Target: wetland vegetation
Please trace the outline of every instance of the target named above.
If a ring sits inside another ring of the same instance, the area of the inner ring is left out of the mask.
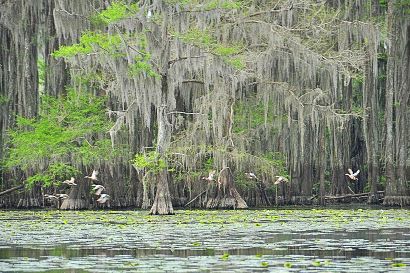
[[[101,1],[92,0],[44,1],[40,2],[4,0],[0,8],[0,117],[0,208],[34,208],[51,206],[67,209],[138,207],[151,210],[151,214],[173,214],[173,208],[188,205],[197,208],[238,208],[296,204],[300,205],[359,202],[400,207],[410,205],[409,114],[410,45],[409,0],[312,1],[218,0],[190,1],[181,0]],[[84,176],[98,170],[102,197],[96,198],[89,190],[95,181]],[[209,173],[214,173],[213,179],[205,179]]]
[[[409,270],[409,257],[410,151],[410,0],[191,0],[53,0],[31,1],[0,0],[0,209],[0,271],[99,272],[124,271],[231,271],[376,272]],[[359,203],[363,208],[332,209],[331,204]]]
[[[0,211],[0,271],[5,272],[156,272],[162,271],[183,272],[370,272],[407,272],[410,267],[410,211],[398,209],[326,209],[318,208],[309,210],[288,208],[273,210],[177,210],[175,215],[159,217],[150,215],[145,211],[60,211],[56,210],[12,211]]]

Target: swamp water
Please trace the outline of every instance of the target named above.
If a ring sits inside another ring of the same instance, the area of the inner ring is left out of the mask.
[[[291,210],[280,209],[276,210],[241,210],[231,211],[177,210],[174,216],[149,216],[147,211],[0,211],[0,272],[410,272],[410,210],[390,209],[367,210],[357,209],[325,209]]]

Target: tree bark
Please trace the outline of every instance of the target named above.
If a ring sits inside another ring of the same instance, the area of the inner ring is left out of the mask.
[[[0,196],[5,195],[20,189],[24,188],[24,185],[20,185],[15,187],[14,187],[4,191],[0,192]]]
[[[404,206],[410,204],[409,190],[406,184],[408,179],[406,171],[408,154],[408,126],[407,121],[410,116],[408,112],[409,106],[409,92],[410,56],[410,46],[409,42],[410,36],[410,21],[397,6],[397,1],[393,0],[388,2],[387,24],[389,48],[387,64],[386,103],[386,173],[386,195],[383,204],[389,206]]]
[[[246,203],[242,198],[238,192],[235,186],[233,177],[230,168],[226,167],[219,173],[217,184],[212,182],[208,184],[208,188],[205,199],[206,207],[212,209],[216,208],[223,209],[243,209],[248,207]]]
[[[326,155],[325,140],[325,135],[324,126],[320,126],[319,131],[319,143],[318,147],[319,159],[319,182],[320,186],[319,191],[319,197],[320,195],[319,202],[322,206],[325,202],[324,198],[326,193],[325,188],[325,178],[326,164],[326,160],[325,153]]]
[[[69,198],[64,199],[60,207],[60,209],[65,210],[75,210],[86,209],[90,207],[90,195],[89,193],[91,185],[91,182],[87,180],[83,181],[76,181],[77,185],[78,186],[71,186],[69,194]]]
[[[155,215],[170,215],[174,214],[168,183],[168,172],[165,168],[165,170],[163,170],[157,175],[158,181],[154,202],[150,212],[150,214]]]
[[[157,180],[158,180],[154,202],[150,212],[152,214],[161,214],[159,215],[173,214],[173,208],[168,183],[168,169],[163,169],[157,176]],[[167,109],[165,105],[161,105],[159,109],[158,118],[158,132],[157,151],[160,159],[165,161],[165,153],[168,148],[170,140],[171,131],[171,127],[168,121],[166,110]],[[163,76],[162,81],[162,89],[167,91],[167,80],[166,76]]]

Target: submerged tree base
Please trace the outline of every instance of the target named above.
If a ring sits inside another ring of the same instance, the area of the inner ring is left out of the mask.
[[[42,206],[40,197],[41,195],[40,188],[38,187],[33,187],[33,188],[26,192],[25,192],[23,197],[21,198],[20,199],[17,205],[17,208],[37,208]]]
[[[36,208],[41,207],[41,205],[38,199],[34,198],[27,198],[23,199],[20,199],[20,200],[17,206],[19,208]]]
[[[310,196],[296,196],[292,198],[292,203],[296,205],[309,205],[313,204],[312,197]]]
[[[90,208],[90,199],[89,190],[91,186],[91,182],[87,181],[80,181],[77,186],[75,186],[71,187],[69,195],[69,198],[63,200],[62,205],[61,203],[60,209],[65,210],[73,210],[86,209]]]
[[[401,207],[410,205],[410,197],[408,196],[386,196],[384,199],[383,205],[386,206],[401,206]]]
[[[377,193],[376,194],[372,193],[371,193],[370,192],[367,202],[369,204],[380,204],[381,200],[382,202],[381,195]]]
[[[158,175],[158,182],[157,189],[153,205],[150,212],[151,215],[170,215],[174,214],[168,183],[168,174],[167,170],[162,170]]]
[[[213,184],[209,184],[206,197],[205,199],[206,207],[212,209],[216,208],[225,209],[243,209],[248,208],[247,204],[240,195],[236,188],[234,184],[234,180],[230,169],[226,167],[220,173],[218,179],[218,185]]]
[[[64,200],[60,208],[60,209],[65,210],[74,210],[85,209],[89,207],[87,202],[83,199],[73,199],[69,198]]]

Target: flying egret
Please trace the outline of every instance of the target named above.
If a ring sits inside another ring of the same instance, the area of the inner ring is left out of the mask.
[[[216,171],[214,170],[212,171],[210,171],[208,177],[202,177],[202,180],[205,180],[209,182],[214,181],[215,181],[214,174],[215,176]]]
[[[251,172],[249,173],[245,172],[245,174],[247,178],[252,180],[253,179],[257,180],[257,178],[255,174]]]
[[[111,198],[108,194],[101,194],[101,195],[97,201],[98,203],[103,204]]]
[[[360,170],[357,170],[354,174],[352,170],[352,169],[349,168],[348,171],[349,172],[344,175],[348,176],[351,180],[357,181],[358,179],[357,177],[360,172]]]
[[[98,173],[98,171],[94,170],[93,171],[91,176],[87,176],[83,177],[86,178],[90,179],[94,181],[98,181],[97,177]]]
[[[65,194],[57,194],[55,195],[59,198],[65,199],[69,198],[69,195]]]
[[[70,177],[72,178],[70,180],[66,180],[61,183],[66,184],[70,186],[73,186],[78,185],[73,181],[75,181],[74,177]]]
[[[278,179],[273,183],[276,185],[281,184],[283,182],[288,182],[288,179],[282,176],[274,176]]]
[[[95,195],[100,195],[102,192],[103,191],[105,190],[105,187],[101,185],[97,185],[93,184],[92,187],[93,185],[93,189],[91,190],[95,191]]]

